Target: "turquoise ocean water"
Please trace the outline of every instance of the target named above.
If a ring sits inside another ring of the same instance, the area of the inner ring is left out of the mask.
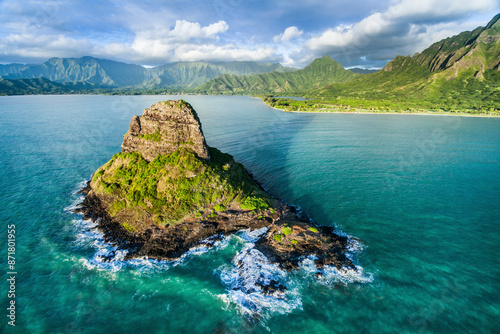
[[[318,279],[304,265],[303,269],[287,274],[266,266],[254,269],[277,277],[287,284],[289,291],[283,299],[243,294],[240,288],[246,278],[236,275],[232,259],[253,240],[249,232],[226,238],[210,250],[197,249],[175,264],[145,260],[101,262],[99,255],[111,250],[89,224],[67,210],[81,199],[76,192],[95,170],[118,151],[131,117],[157,101],[169,98],[164,96],[74,96],[0,97],[0,213],[2,228],[0,247],[2,257],[1,328],[4,333],[418,333],[499,333],[500,322],[500,119],[409,115],[310,114],[285,113],[268,108],[257,99],[245,97],[184,96],[200,114],[207,143],[233,155],[273,194],[304,209],[320,224],[333,225],[360,241],[354,259],[363,271],[358,275],[331,274]],[[16,327],[7,326],[8,289],[7,274],[7,225],[16,225]]]

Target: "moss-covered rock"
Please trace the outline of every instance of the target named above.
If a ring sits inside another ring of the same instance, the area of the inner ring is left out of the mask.
[[[90,184],[93,195],[97,196],[112,218],[125,227],[128,232],[142,232],[153,225],[159,228],[168,228],[193,218],[204,218],[199,213],[213,209],[217,212],[223,212],[229,209],[263,211],[269,209],[272,198],[250,177],[242,165],[234,161],[233,157],[206,145],[197,114],[185,100],[160,102],[145,110],[143,116],[134,116],[124,140],[122,152],[114,155],[111,160],[98,169],[94,174]],[[205,217],[212,218],[217,217],[215,213]]]
[[[146,227],[153,224],[163,228],[167,221],[169,226],[179,223],[193,215],[210,207],[214,207],[215,211],[224,211],[229,207],[239,207],[243,210],[268,210],[271,199],[255,182],[247,173],[242,165],[235,162],[231,156],[223,153],[214,148],[208,148],[212,158],[209,162],[202,159],[188,149],[182,147],[170,154],[159,155],[153,160],[149,162],[138,152],[124,153],[116,153],[112,159],[97,171],[91,181],[91,186],[95,194],[100,196],[110,212],[111,216],[119,221],[134,225],[139,229]],[[138,210],[143,212],[140,222],[130,220],[136,218],[130,213]],[[225,169],[224,165],[231,165],[230,169]]]

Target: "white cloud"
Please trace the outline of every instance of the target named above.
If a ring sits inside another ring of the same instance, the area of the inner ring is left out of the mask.
[[[88,40],[78,40],[61,35],[45,35],[21,34],[13,34],[1,39],[0,40],[0,54],[9,57],[33,58],[37,59],[42,58],[50,58],[55,56],[62,57],[77,57],[86,54],[92,53],[93,46]]]
[[[399,54],[412,54],[443,38],[460,32],[466,29],[471,29],[476,27],[469,24],[465,25],[456,22],[472,13],[493,11],[498,4],[496,0],[458,1],[454,0],[403,0],[390,7],[386,11],[372,14],[351,26],[340,26],[327,30],[318,36],[311,38],[303,45],[317,56],[327,53],[348,66],[364,60],[360,57],[365,57],[371,60],[388,60]]]
[[[183,20],[177,20],[174,29],[168,32],[168,37],[174,38],[177,40],[186,40],[200,38],[214,38],[219,34],[227,31],[229,27],[225,21],[221,21],[211,24],[207,26],[203,27],[197,22],[190,22]]]
[[[260,46],[253,47],[231,43],[220,43],[219,35],[225,33],[230,27],[224,20],[204,26],[196,22],[177,20],[172,28],[158,28],[137,31],[132,43],[121,43],[97,44],[84,39],[76,39],[58,35],[12,34],[0,39],[0,54],[5,59],[45,59],[53,57],[78,57],[87,55],[139,63],[147,65],[156,65],[178,61],[200,61],[204,60],[223,61],[245,60],[250,61],[259,61],[275,59],[276,50],[270,47]]]
[[[228,45],[184,45],[174,50],[177,60],[190,61],[210,60],[234,61],[238,60],[249,61],[259,61],[273,58],[275,55],[275,49],[263,47],[253,48],[248,48],[235,46],[230,44]]]
[[[264,17],[259,6],[240,1],[234,14],[220,17],[212,4],[199,0],[188,2],[172,1],[167,5],[159,0],[140,2],[129,0],[117,1],[103,1],[90,6],[84,2],[72,0],[0,0],[0,62],[41,62],[51,57],[79,57],[87,55],[147,65],[159,65],[167,62],[197,60],[235,60],[280,61],[287,66],[304,66],[317,57],[327,54],[346,66],[364,65],[368,67],[381,66],[398,54],[412,54],[443,38],[483,25],[500,9],[500,0],[476,0],[472,1],[448,0],[392,0],[385,4],[371,0],[363,0],[354,7],[348,0],[334,0],[326,2],[319,0],[265,2],[266,11]],[[291,25],[282,32],[273,28],[281,25],[284,17]],[[325,28],[331,21],[333,26]]]
[[[389,18],[398,19],[410,19],[414,21],[422,21],[427,22],[435,19],[442,20],[448,18],[455,18],[471,12],[493,10],[499,3],[495,0],[481,0],[467,1],[445,0],[421,0],[417,1],[411,0],[403,0],[399,3],[390,7],[386,14]]]
[[[252,47],[239,45],[232,43],[220,43],[218,35],[224,33],[230,28],[224,20],[203,27],[198,23],[178,20],[172,29],[160,29],[142,30],[137,32],[133,41],[130,45],[116,43],[100,48],[97,52],[108,57],[119,55],[132,61],[150,65],[155,65],[178,61],[233,61],[237,60],[256,61],[269,60],[275,58],[276,49],[263,46]]]
[[[312,50],[323,50],[331,48],[342,48],[350,46],[358,47],[368,43],[369,36],[374,36],[383,33],[387,33],[390,28],[390,23],[379,13],[375,13],[362,20],[354,25],[348,26],[340,26],[326,31],[318,37],[314,37],[306,42],[306,46]]]
[[[280,34],[273,37],[273,41],[276,42],[288,42],[293,39],[299,37],[303,34],[303,30],[299,30],[296,26],[291,26],[287,28],[286,28],[284,32]]]
[[[275,50],[264,47],[242,47],[232,44],[219,43],[219,34],[225,33],[229,29],[229,25],[224,21],[220,21],[206,26],[202,26],[196,22],[190,22],[183,20],[177,20],[173,29],[156,29],[144,31],[139,31],[130,47],[115,45],[116,49],[122,48],[124,53],[128,47],[131,55],[134,60],[140,60],[158,64],[173,61],[227,60],[253,60],[257,61],[269,59],[273,56]]]
[[[167,27],[155,26],[147,28],[140,28],[135,31],[135,39],[134,43],[140,43],[143,41],[151,41],[158,42],[162,44],[174,44],[190,42],[194,40],[213,39],[217,39],[219,34],[221,34],[227,31],[229,27],[225,21],[220,21],[206,26],[202,26],[197,22],[191,22],[183,20],[177,20],[173,29]]]

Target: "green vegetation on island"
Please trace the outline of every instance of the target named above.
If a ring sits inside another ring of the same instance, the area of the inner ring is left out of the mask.
[[[143,134],[139,136],[141,139],[150,140],[158,142],[161,141],[162,137],[159,131],[157,131],[152,134]]]
[[[255,182],[246,172],[242,165],[235,162],[231,156],[213,148],[209,148],[211,160],[207,161],[199,158],[191,151],[181,148],[169,155],[160,155],[150,162],[144,159],[140,153],[136,152],[115,154],[111,160],[95,172],[92,181],[94,191],[105,194],[109,202],[110,214],[115,217],[123,224],[133,226],[142,218],[144,222],[149,221],[161,227],[177,224],[190,215],[194,216],[200,212],[208,212],[212,207],[216,213],[224,211],[233,204],[240,205],[242,209],[255,210],[264,210],[270,207],[270,198]]]

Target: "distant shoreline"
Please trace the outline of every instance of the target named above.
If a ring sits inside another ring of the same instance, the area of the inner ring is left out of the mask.
[[[324,111],[314,110],[310,111],[292,110],[286,110],[271,106],[265,103],[260,96],[244,95],[234,95],[212,94],[199,94],[185,93],[181,94],[177,93],[170,93],[157,94],[140,94],[136,95],[128,94],[117,94],[115,95],[111,94],[89,93],[80,93],[70,94],[66,93],[60,94],[34,94],[12,95],[0,95],[5,97],[20,96],[72,96],[76,95],[81,96],[89,95],[108,96],[121,96],[156,95],[160,96],[164,95],[177,96],[181,95],[206,96],[246,96],[258,99],[265,105],[270,108],[278,110],[282,112],[295,113],[331,114],[360,114],[393,115],[403,115],[450,116],[472,117],[491,118],[499,118],[500,114],[493,115],[491,114],[472,114],[464,112],[453,113],[449,112],[412,112],[384,111],[376,112],[369,110],[359,109],[355,109],[355,111]]]
[[[366,110],[348,111],[343,112],[341,111],[301,111],[299,110],[295,111],[282,109],[270,106],[263,102],[267,107],[278,110],[282,112],[295,113],[301,113],[308,114],[306,113],[321,114],[363,114],[370,115],[370,114],[377,115],[408,115],[431,116],[453,116],[470,117],[493,118],[499,118],[500,115],[476,114],[478,115],[467,113],[461,113],[439,112],[413,112],[409,113],[405,112],[390,111],[380,112],[375,112]]]

